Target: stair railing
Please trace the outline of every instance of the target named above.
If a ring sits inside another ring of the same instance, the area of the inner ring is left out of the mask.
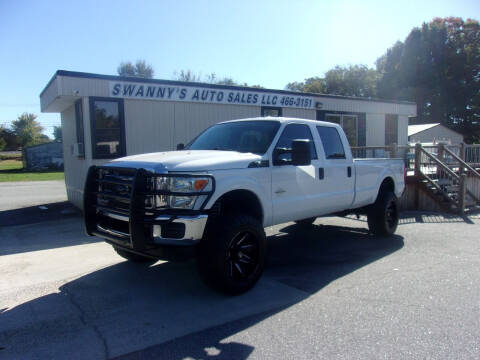
[[[456,208],[459,212],[463,212],[465,204],[465,200],[461,198],[462,191],[465,179],[454,172],[436,156],[423,148],[421,144],[415,144],[415,175],[418,180],[426,180],[431,187],[447,201]],[[437,154],[443,157],[442,152],[437,152]]]
[[[454,159],[458,162],[458,166],[460,176],[465,175],[464,185],[465,189],[464,188],[465,193],[473,199],[476,203],[480,203],[480,173],[469,164],[460,157],[453,152],[447,147],[444,147],[444,151],[450,155]]]

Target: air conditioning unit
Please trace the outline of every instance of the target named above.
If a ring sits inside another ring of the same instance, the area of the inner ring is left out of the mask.
[[[82,143],[74,143],[72,146],[72,155],[77,156],[84,156],[84,144]]]

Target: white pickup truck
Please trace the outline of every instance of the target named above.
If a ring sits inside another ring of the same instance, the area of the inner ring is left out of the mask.
[[[84,208],[86,233],[103,238],[124,258],[136,262],[152,263],[159,259],[176,260],[188,253],[197,257],[200,273],[207,283],[218,290],[231,294],[239,294],[251,288],[262,274],[265,262],[266,240],[264,228],[293,220],[300,226],[309,226],[317,217],[329,214],[362,213],[368,215],[368,225],[371,233],[382,236],[390,236],[397,228],[399,211],[396,201],[405,188],[404,163],[399,159],[353,159],[347,139],[341,127],[333,123],[291,118],[256,118],[230,121],[217,124],[207,129],[185,146],[179,143],[179,150],[130,156],[114,160],[103,166],[93,166],[89,169],[84,192]]]

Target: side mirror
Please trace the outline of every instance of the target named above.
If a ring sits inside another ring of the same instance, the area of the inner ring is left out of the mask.
[[[183,150],[185,147],[186,146],[182,143],[181,143],[177,144],[177,145],[176,149],[179,150]]]
[[[306,165],[310,165],[311,163],[310,140],[293,140],[292,143],[291,164],[297,166]]]

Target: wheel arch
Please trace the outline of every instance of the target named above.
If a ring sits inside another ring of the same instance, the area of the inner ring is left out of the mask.
[[[215,202],[210,209],[213,216],[217,216],[225,214],[234,214],[241,213],[250,215],[259,220],[262,225],[264,222],[265,213],[261,202],[258,196],[253,191],[245,189],[235,189],[227,192],[220,196]]]
[[[395,194],[395,182],[391,175],[390,177],[389,175],[384,177],[379,186],[376,199],[378,199],[381,194],[385,192],[391,192]]]

